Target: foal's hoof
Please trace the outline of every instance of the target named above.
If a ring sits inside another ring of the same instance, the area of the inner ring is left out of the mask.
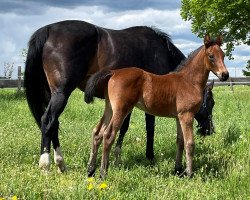
[[[104,180],[107,174],[107,172],[105,170],[101,169],[100,172],[100,179]]]
[[[184,171],[182,166],[180,167],[175,167],[175,171],[174,172],[176,176],[181,177],[184,175],[182,174],[186,171]]]
[[[182,169],[176,170],[175,168],[175,173],[178,177],[183,178],[185,177],[192,178],[194,174],[193,173],[189,173],[185,170],[183,171]]]
[[[87,172],[87,176],[90,177],[94,177],[95,175],[95,167],[91,166],[89,166]]]
[[[43,153],[40,157],[39,164],[39,168],[44,171],[48,171],[50,170],[50,166],[51,162],[49,153]]]

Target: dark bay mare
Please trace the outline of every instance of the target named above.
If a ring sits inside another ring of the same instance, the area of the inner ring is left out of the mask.
[[[50,150],[52,141],[54,152],[54,159],[61,172],[65,171],[65,167],[58,137],[59,117],[66,105],[71,92],[77,87],[84,91],[85,85],[90,75],[104,68],[115,69],[122,67],[137,66],[146,71],[157,74],[165,74],[174,70],[185,57],[177,47],[173,44],[168,36],[158,30],[143,26],[133,27],[121,30],[112,30],[103,28],[81,21],[63,21],[42,27],[33,34],[29,42],[29,46],[26,64],[24,85],[25,84],[27,100],[32,113],[42,133],[41,144],[41,155],[39,164],[42,169],[48,170],[50,167]],[[153,150],[154,130],[155,117],[146,113],[147,145],[146,152],[147,158],[152,159],[154,156]],[[202,117],[197,118],[199,124],[203,127],[204,133],[211,132],[210,120],[211,122],[212,107],[207,114],[206,110],[201,110]],[[124,135],[128,128],[129,124],[130,114],[129,114],[120,130],[120,136],[117,143],[117,149],[120,149]],[[102,89],[96,96],[103,96]],[[211,98],[203,98],[207,101],[214,100]],[[199,122],[198,118],[201,118],[204,123]]]
[[[105,109],[102,117],[96,126],[93,131],[93,138],[92,145],[88,167],[88,176],[94,175],[96,168],[96,161],[98,149],[103,140],[103,146],[100,177],[104,177],[108,170],[109,156],[111,147],[114,142],[117,133],[126,117],[132,110],[135,106],[151,115],[176,118],[177,130],[177,152],[175,166],[176,171],[182,171],[182,156],[184,148],[186,153],[186,168],[185,172],[188,176],[192,175],[194,148],[193,123],[195,114],[200,110],[203,98],[203,92],[207,82],[210,70],[222,81],[228,80],[229,74],[224,63],[224,54],[220,47],[222,42],[222,37],[218,36],[216,40],[211,40],[207,34],[204,39],[204,45],[197,49],[182,65],[180,69],[176,72],[164,75],[157,75],[150,73],[138,68],[129,68],[113,70],[107,69],[98,72],[89,79],[85,89],[85,99],[86,103],[92,102],[96,92],[100,86],[104,88],[105,94]]]

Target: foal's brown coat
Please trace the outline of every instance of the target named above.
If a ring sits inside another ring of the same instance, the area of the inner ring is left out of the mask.
[[[204,46],[200,48],[184,63],[182,68],[178,72],[160,76],[149,73],[138,68],[127,68],[105,72],[105,77],[103,78],[102,85],[106,85],[105,96],[106,101],[104,114],[100,121],[93,131],[93,140],[88,169],[88,175],[90,176],[94,174],[96,166],[96,160],[98,148],[103,138],[103,150],[101,166],[101,174],[102,178],[106,174],[108,167],[108,157],[117,132],[120,128],[125,118],[135,106],[146,112],[156,116],[171,117],[176,118],[177,124],[177,153],[175,167],[176,171],[182,170],[182,155],[184,147],[186,152],[186,172],[189,177],[192,173],[194,149],[193,124],[194,116],[198,111],[201,105],[203,93],[208,77],[210,70],[223,81],[228,78],[228,72],[224,64],[224,54],[220,48],[221,42],[221,37],[217,38],[216,42],[211,41],[207,34],[204,39]],[[88,87],[95,82],[101,81],[94,78],[87,84],[85,95],[89,95],[89,91]]]

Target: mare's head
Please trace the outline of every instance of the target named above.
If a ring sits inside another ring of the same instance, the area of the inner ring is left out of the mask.
[[[225,55],[221,48],[222,41],[222,37],[221,35],[216,38],[216,40],[212,40],[208,34],[206,34],[204,38],[205,52],[205,63],[208,70],[213,72],[220,80],[221,81],[225,81],[228,79],[229,75],[229,74],[224,63],[224,59]]]
[[[198,130],[198,134],[203,135],[203,136],[210,135],[214,133],[214,127],[212,117],[212,113],[215,102],[213,98],[213,94],[212,92],[214,81],[213,81],[205,87],[203,94],[203,102],[199,111],[195,116],[196,121],[197,119],[198,124],[197,126]]]

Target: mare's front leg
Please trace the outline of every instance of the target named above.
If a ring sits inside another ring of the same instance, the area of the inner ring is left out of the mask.
[[[122,162],[121,159],[121,150],[124,137],[128,129],[131,115],[131,113],[129,113],[127,117],[125,119],[120,129],[119,137],[118,137],[115,149],[115,164],[117,165],[121,163]]]
[[[154,158],[154,139],[155,123],[155,116],[145,113],[146,127],[147,136],[146,149],[146,156],[149,160],[153,160]]]
[[[56,163],[59,168],[59,171],[62,172],[65,170],[65,166],[60,147],[58,136],[58,131],[59,123],[58,119],[60,115],[65,107],[67,103],[68,97],[69,96],[62,92],[53,92],[50,101],[46,110],[41,120],[41,129],[42,133],[41,146],[41,154],[39,162],[39,167],[43,170],[48,171],[50,168],[51,161],[50,160],[50,153],[51,141],[52,141],[55,152],[54,156],[55,160]]]
[[[188,113],[179,114],[178,116],[182,130],[183,134],[185,151],[186,151],[186,172],[187,176],[191,177],[193,172],[193,161],[195,144],[193,134],[193,125],[194,117],[193,113],[188,112]]]

